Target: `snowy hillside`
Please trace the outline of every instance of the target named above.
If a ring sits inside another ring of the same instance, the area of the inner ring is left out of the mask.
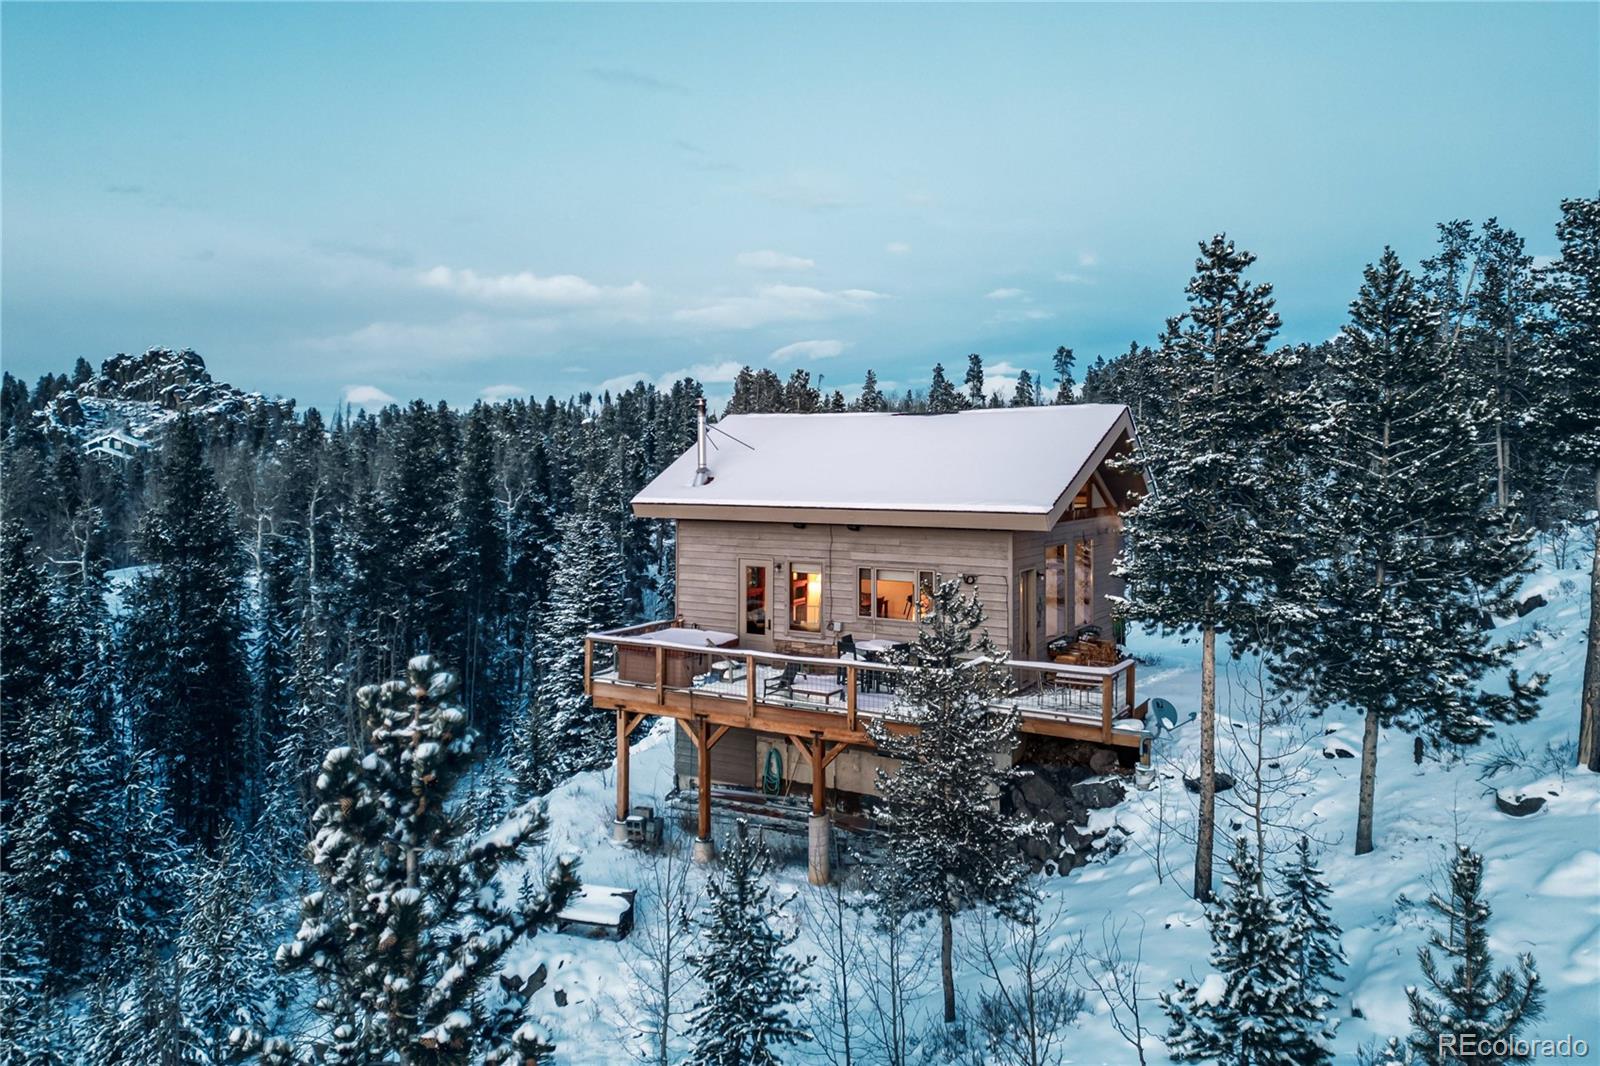
[[[1556,568],[1547,550],[1523,594],[1543,596],[1549,603],[1502,625],[1502,632],[1536,638],[1516,662],[1522,673],[1549,672],[1549,694],[1537,721],[1499,729],[1496,737],[1459,759],[1430,753],[1416,766],[1410,736],[1386,734],[1379,757],[1376,852],[1353,856],[1358,760],[1339,756],[1339,750],[1359,751],[1360,721],[1350,716],[1309,717],[1303,730],[1286,729],[1264,741],[1268,751],[1294,746],[1294,733],[1309,742],[1303,753],[1277,759],[1288,782],[1287,810],[1278,819],[1308,832],[1320,847],[1348,962],[1340,992],[1337,1062],[1354,1062],[1358,1046],[1409,1031],[1405,986],[1419,981],[1417,955],[1430,923],[1423,905],[1456,839],[1486,855],[1485,892],[1493,910],[1491,949],[1499,966],[1524,951],[1534,954],[1547,989],[1546,1014],[1532,1032],[1555,1037],[1570,1033],[1600,1044],[1600,777],[1570,769],[1587,613],[1587,571]],[[1100,816],[1127,836],[1120,852],[1069,875],[1044,880],[1048,912],[1061,903],[1057,949],[1079,933],[1096,949],[1106,923],[1124,923],[1123,948],[1130,953],[1143,923],[1142,1005],[1151,1061],[1160,1061],[1165,1021],[1154,998],[1179,978],[1202,981],[1209,944],[1201,907],[1188,896],[1193,848],[1183,837],[1193,818],[1193,799],[1180,777],[1196,763],[1198,734],[1190,723],[1158,748],[1155,786]],[[510,967],[523,974],[544,962],[552,973],[541,1011],[559,1043],[558,1062],[577,1064],[620,1061],[628,977],[622,946],[547,934],[519,949]],[[579,852],[586,882],[637,887],[644,871],[635,853],[610,843],[612,776],[598,771],[568,781],[552,795],[553,851]],[[1134,633],[1128,646],[1148,662],[1139,675],[1142,694],[1170,699],[1185,717],[1198,703],[1199,645]],[[1070,1047],[1069,1062],[1120,1064],[1137,1059],[1112,1027],[1102,1002],[1091,992]],[[632,785],[635,802],[660,804],[671,783],[671,723],[663,722],[633,749]],[[1228,767],[1229,701],[1244,694],[1240,672],[1219,672],[1219,767]],[[1495,788],[1544,797],[1546,806],[1531,817],[1511,818],[1494,807]],[[781,871],[799,914],[818,891],[806,885],[803,868]],[[970,965],[961,965],[957,978],[969,1008],[984,983]],[[921,1032],[938,1016],[936,988],[918,1003]],[[1219,798],[1220,837],[1227,838],[1231,814],[1226,793]],[[958,920],[957,941],[969,940],[973,918]],[[797,952],[821,955],[803,929]],[[1510,767],[1491,774],[1497,756],[1509,756]],[[641,903],[640,923],[660,920]],[[795,1055],[797,1061],[820,1055],[814,1046]]]

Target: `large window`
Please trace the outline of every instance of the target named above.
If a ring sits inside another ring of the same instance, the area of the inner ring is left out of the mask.
[[[935,574],[930,570],[911,570],[858,568],[858,616],[907,621],[914,620],[931,609]]]
[[[1076,611],[1075,623],[1078,627],[1094,624],[1094,554],[1092,541],[1082,540],[1075,545],[1073,578],[1076,594]]]
[[[802,563],[791,563],[789,573],[789,592],[790,630],[806,632],[820,632],[822,624],[822,569],[820,564]]]
[[[1045,636],[1047,640],[1066,634],[1069,626],[1071,607],[1069,602],[1068,579],[1067,545],[1048,546],[1045,555],[1044,586],[1045,611],[1044,616]]]

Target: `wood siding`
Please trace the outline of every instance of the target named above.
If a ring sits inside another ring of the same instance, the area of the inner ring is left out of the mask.
[[[756,746],[756,731],[734,728],[726,732],[711,750],[711,775],[714,783],[752,789],[758,786]],[[674,730],[675,736],[674,760],[676,773],[680,787],[692,786],[697,779],[698,769],[698,753],[694,744],[679,727]]]
[[[857,568],[866,567],[906,570],[933,569],[946,578],[970,574],[990,620],[989,628],[998,643],[1007,643],[1013,570],[1011,562],[1012,533],[1006,531],[864,526],[856,530],[834,525],[686,520],[677,523],[677,613],[690,623],[739,634],[742,643],[751,643],[744,635],[739,560],[770,559],[773,565],[769,636],[780,650],[808,645],[814,650],[831,649],[840,633],[827,630],[827,622],[837,622],[855,638],[913,639],[917,622],[857,616]],[[790,563],[815,563],[823,565],[823,632],[789,631],[787,570]]]

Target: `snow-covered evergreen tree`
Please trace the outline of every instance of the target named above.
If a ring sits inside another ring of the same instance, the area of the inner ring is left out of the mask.
[[[1207,908],[1211,940],[1210,972],[1198,986],[1179,979],[1174,991],[1160,997],[1171,1024],[1165,1041],[1174,1062],[1220,1062],[1230,1066],[1303,1066],[1330,1061],[1331,1055],[1319,1041],[1322,1018],[1305,997],[1285,914],[1246,841],[1240,837],[1229,863],[1225,898]]]
[[[1026,369],[1022,369],[1019,373],[1010,403],[1011,407],[1029,407],[1037,404],[1038,398],[1033,375]]]
[[[1329,354],[1323,373],[1318,454],[1327,474],[1308,498],[1308,521],[1318,562],[1306,614],[1297,619],[1289,666],[1319,705],[1352,705],[1365,713],[1355,850],[1358,855],[1372,850],[1377,748],[1382,726],[1398,726],[1445,742],[1470,745],[1483,737],[1497,720],[1522,720],[1534,714],[1542,679],[1512,684],[1511,695],[1489,695],[1473,684],[1513,650],[1490,642],[1489,612],[1509,613],[1528,541],[1494,505],[1493,474],[1478,452],[1477,406],[1440,337],[1438,312],[1390,250],[1369,268],[1340,341]]]
[[[897,763],[894,772],[877,772],[884,861],[872,879],[883,909],[888,913],[933,915],[940,923],[945,1022],[955,1020],[952,918],[970,906],[987,905],[1014,912],[1025,910],[1027,869],[1016,842],[1029,826],[999,811],[993,800],[1014,776],[1008,762],[998,767],[996,753],[1010,753],[1017,729],[1017,713],[993,707],[1011,688],[1011,679],[985,626],[986,617],[976,595],[963,597],[959,581],[941,581],[934,590],[932,608],[921,618],[918,636],[903,659],[898,695],[902,710],[917,727],[915,732],[893,732],[877,719],[866,726],[880,752]]]
[[[880,412],[887,409],[888,403],[879,388],[875,371],[869,368],[866,372],[862,389],[855,403],[855,409],[864,412]]]
[[[31,779],[30,765],[33,754],[32,730],[49,718],[53,669],[52,643],[54,614],[50,600],[48,578],[28,529],[15,517],[8,517],[0,528],[0,700],[6,711],[0,715],[0,860],[6,859],[10,828],[22,818],[21,800]]]
[[[109,895],[113,902],[106,920],[108,953],[121,964],[129,964],[132,958],[150,945],[167,943],[175,931],[185,892],[184,873],[191,851],[182,844],[167,797],[155,774],[155,756],[136,752],[122,758],[115,772],[115,792],[110,822],[116,846],[105,861]]]
[[[596,711],[583,689],[584,636],[592,631],[614,627],[624,621],[617,591],[623,567],[612,531],[593,508],[563,519],[559,524],[561,540],[555,561],[556,574],[538,646],[539,681],[536,693],[537,715],[534,725],[543,728],[543,738],[523,737],[546,753],[549,761],[520,760],[517,772],[524,785],[541,794],[571,774],[604,764],[611,756],[609,745],[615,734],[611,713]]]
[[[141,536],[153,570],[135,587],[121,641],[127,693],[137,710],[136,728],[141,746],[160,755],[174,811],[181,827],[200,840],[214,837],[241,797],[245,770],[260,761],[247,749],[245,723],[252,697],[243,639],[241,555],[231,510],[208,464],[198,424],[186,413],[172,423],[165,440],[156,506],[147,514]]]
[[[269,933],[251,873],[231,832],[225,832],[212,855],[202,856],[189,873],[188,896],[175,945],[178,998],[185,1032],[186,1063],[207,1066],[233,1061],[235,1052],[229,1041],[230,1032],[241,1026],[260,1026],[268,1021],[278,989],[268,944]]]
[[[1310,1064],[1328,1061],[1331,1054],[1327,1047],[1337,1020],[1332,986],[1341,980],[1340,969],[1346,961],[1340,943],[1341,931],[1333,919],[1328,902],[1330,890],[1311,852],[1309,837],[1301,836],[1289,863],[1279,872],[1283,887],[1279,898],[1285,920],[1285,932],[1298,995],[1305,1002],[1307,1016],[1300,1062]]]
[[[976,408],[984,407],[986,396],[984,385],[984,373],[982,356],[977,353],[970,353],[968,359],[968,366],[964,381],[966,393],[963,398],[966,406]]]
[[[1541,420],[1549,435],[1552,455],[1579,470],[1591,493],[1579,510],[1592,506],[1600,516],[1600,400],[1600,296],[1600,199],[1573,198],[1562,202],[1562,218],[1555,230],[1562,252],[1541,278],[1551,314],[1541,334],[1541,364],[1551,408]],[[1600,540],[1597,536],[1590,567],[1589,624],[1581,698],[1577,764],[1600,773]]]
[[[930,414],[941,414],[954,412],[961,408],[961,397],[946,376],[941,362],[934,367],[926,401],[926,411]]]
[[[1482,897],[1483,856],[1460,844],[1448,872],[1447,895],[1431,894],[1427,902],[1442,920],[1443,930],[1430,934],[1429,945],[1418,952],[1426,988],[1407,988],[1413,1028],[1410,1044],[1417,1057],[1430,1066],[1496,1066],[1521,1059],[1492,1052],[1467,1054],[1446,1051],[1439,1037],[1453,1034],[1457,1048],[1469,1038],[1476,1047],[1487,1049],[1517,1036],[1542,1013],[1543,988],[1531,954],[1519,955],[1516,967],[1494,972],[1488,942],[1489,904]],[[1448,972],[1441,973],[1434,949],[1442,953]]]
[[[1249,283],[1243,275],[1256,258],[1219,234],[1203,244],[1187,289],[1187,310],[1167,324],[1158,361],[1161,385],[1172,414],[1154,433],[1141,433],[1141,456],[1155,489],[1127,515],[1128,551],[1122,561],[1129,616],[1167,631],[1201,630],[1202,676],[1200,699],[1200,801],[1194,877],[1194,896],[1205,901],[1211,892],[1215,821],[1216,635],[1232,634],[1236,652],[1276,604],[1270,580],[1295,558],[1302,539],[1295,535],[1293,457],[1297,430],[1303,423],[1297,393],[1289,387],[1293,355],[1269,348],[1279,325],[1270,285]]]
[[[406,679],[366,686],[357,695],[363,718],[364,750],[344,746],[329,751],[319,774],[312,859],[323,886],[303,898],[303,921],[293,942],[278,948],[277,962],[289,970],[307,970],[319,986],[315,1006],[323,1027],[303,1039],[241,1030],[235,1041],[270,1062],[460,1064],[541,1061],[549,1042],[523,1017],[530,986],[515,980],[492,980],[506,951],[550,921],[576,886],[571,860],[559,861],[534,899],[521,901],[498,875],[541,839],[547,823],[538,803],[523,805],[493,831],[476,837],[468,832],[469,813],[450,804],[454,788],[471,764],[474,736],[453,698],[459,680],[427,655],[410,660]]]
[[[1053,367],[1057,381],[1057,391],[1053,402],[1057,404],[1068,404],[1073,402],[1073,371],[1075,358],[1073,350],[1065,346],[1058,346],[1053,356]]]
[[[803,974],[809,964],[787,951],[798,934],[766,879],[770,864],[763,844],[741,819],[726,845],[717,868],[706,885],[707,904],[698,922],[699,943],[687,958],[703,989],[688,1021],[693,1047],[685,1061],[688,1066],[776,1066],[783,1061],[782,1048],[812,1039],[794,1017],[795,1009],[810,988]]]

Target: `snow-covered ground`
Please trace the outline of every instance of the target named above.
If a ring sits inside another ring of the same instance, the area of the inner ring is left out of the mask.
[[[1405,986],[1418,982],[1417,952],[1432,922],[1424,900],[1457,838],[1486,855],[1485,892],[1494,912],[1491,947],[1499,966],[1524,951],[1533,953],[1547,990],[1545,1017],[1532,1028],[1537,1036],[1580,1036],[1600,1055],[1600,776],[1568,769],[1576,726],[1587,610],[1587,570],[1556,570],[1547,552],[1522,593],[1543,595],[1549,604],[1504,624],[1505,632],[1538,638],[1517,660],[1524,677],[1538,670],[1550,674],[1549,692],[1537,721],[1508,727],[1461,759],[1429,756],[1416,766],[1410,736],[1390,731],[1380,748],[1375,852],[1358,858],[1353,853],[1358,760],[1332,754],[1340,745],[1359,752],[1360,716],[1333,714],[1311,719],[1309,759],[1283,759],[1283,769],[1298,772],[1290,820],[1318,840],[1348,961],[1340,998],[1337,1061],[1354,1062],[1357,1046],[1409,1031]],[[1159,1038],[1166,1022],[1152,998],[1178,978],[1204,979],[1209,942],[1201,908],[1189,897],[1193,797],[1181,786],[1180,771],[1194,765],[1198,736],[1191,723],[1163,741],[1157,755],[1157,785],[1096,818],[1129,834],[1120,852],[1041,886],[1066,908],[1057,931],[1064,937],[1081,931],[1096,946],[1105,920],[1144,923],[1143,984],[1151,1061],[1162,1061]],[[559,1041],[558,1062],[588,1064],[625,1060],[617,1018],[627,979],[619,945],[548,934],[518,948],[508,965],[523,973],[544,962],[552,974],[539,1011]],[[552,849],[580,853],[584,880],[616,886],[637,886],[641,871],[635,854],[610,842],[613,777],[598,771],[568,781],[552,797]],[[1187,716],[1199,699],[1199,645],[1133,633],[1128,646],[1147,661],[1138,679],[1142,696],[1165,696]],[[671,724],[665,722],[635,746],[631,762],[634,803],[660,803],[671,784]],[[1093,994],[1069,1046],[1073,1063],[1120,1063],[1136,1061]],[[1512,818],[1494,808],[1496,786],[1546,796],[1546,808],[1531,817]],[[1526,755],[1487,781],[1485,762],[1505,742]],[[965,967],[957,973],[962,994],[974,999],[984,982]],[[797,894],[807,892],[803,869],[787,869],[779,875]],[[1231,833],[1223,810],[1219,836],[1218,885]],[[1219,684],[1219,711],[1226,716],[1231,686]],[[937,1012],[936,988],[922,1008]],[[802,937],[795,950],[819,955]],[[1159,843],[1163,877],[1154,867]]]

